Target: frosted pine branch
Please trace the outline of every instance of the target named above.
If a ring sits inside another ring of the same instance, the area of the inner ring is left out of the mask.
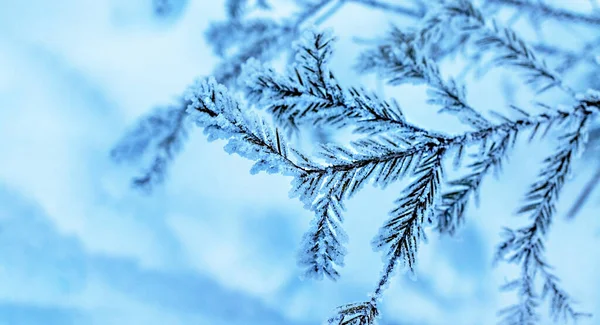
[[[534,289],[536,276],[540,275],[544,282],[544,297],[551,297],[551,313],[556,319],[559,314],[574,320],[584,314],[579,312],[575,312],[570,299],[566,292],[559,288],[557,279],[550,271],[544,256],[544,240],[551,225],[556,211],[556,205],[562,188],[571,170],[572,163],[576,156],[582,149],[587,134],[586,125],[589,121],[589,114],[584,106],[579,106],[580,111],[565,122],[575,123],[575,129],[560,138],[560,146],[556,153],[544,160],[545,168],[539,173],[538,180],[531,187],[526,196],[526,203],[518,210],[518,214],[529,214],[532,224],[516,230],[506,230],[506,240],[498,246],[497,258],[522,265],[522,277],[517,281],[526,294],[519,292],[520,303],[504,311],[506,324],[522,324],[524,319],[538,321],[534,311],[535,305],[530,302],[538,297]]]
[[[442,150],[453,150],[474,145],[480,145],[495,135],[510,132],[518,133],[528,130],[534,132],[543,127],[547,128],[567,119],[588,106],[581,104],[572,111],[557,111],[527,117],[513,121],[508,121],[482,130],[470,132],[452,137],[423,137],[413,143],[408,143],[391,139],[383,141],[359,141],[354,144],[354,151],[334,146],[326,147],[322,155],[329,164],[325,166],[316,168],[307,168],[304,173],[295,180],[292,192],[292,197],[298,197],[307,204],[311,204],[319,194],[334,189],[334,194],[341,198],[349,198],[366,183],[372,179],[374,184],[383,188],[392,182],[404,176],[421,156]]]
[[[328,324],[333,325],[374,325],[379,315],[375,302],[371,300],[366,302],[348,304],[338,307],[337,314],[328,320]]]
[[[299,258],[299,264],[306,269],[305,276],[320,279],[325,275],[333,280],[337,280],[340,276],[336,266],[340,267],[344,265],[344,257],[346,254],[346,249],[342,246],[347,240],[347,236],[341,225],[343,219],[342,212],[344,209],[340,200],[331,195],[325,195],[314,203],[313,209],[316,216],[310,229],[304,236]]]
[[[464,221],[464,215],[469,202],[470,197],[478,198],[478,191],[484,178],[490,171],[494,170],[498,173],[501,168],[503,162],[516,137],[514,130],[509,130],[499,135],[498,140],[490,141],[489,145],[485,144],[483,148],[483,153],[473,155],[475,161],[468,165],[468,174],[462,178],[449,182],[447,186],[453,188],[443,193],[440,203],[437,208],[437,219],[436,230],[442,233],[454,234],[458,228]]]
[[[404,190],[401,198],[397,201],[398,207],[390,212],[391,217],[382,227],[378,236],[372,241],[376,250],[387,249],[386,255],[388,262],[376,287],[370,301],[346,305],[339,307],[335,316],[329,319],[329,324],[359,324],[369,325],[376,324],[376,320],[379,315],[376,302],[381,299],[382,292],[389,284],[390,279],[399,262],[404,268],[414,272],[418,244],[425,236],[423,227],[425,223],[432,222],[429,216],[441,181],[441,163],[443,152],[437,152],[428,157],[424,157],[414,171],[417,179]]]
[[[373,163],[380,163],[399,158],[403,158],[421,153],[425,153],[443,149],[452,149],[475,144],[479,144],[484,141],[489,137],[500,132],[533,130],[554,125],[554,123],[561,122],[577,113],[577,111],[564,111],[556,110],[555,112],[538,114],[512,121],[507,121],[501,124],[494,125],[488,128],[476,131],[469,132],[451,137],[427,137],[411,146],[407,147],[401,143],[389,143],[389,151],[380,155],[347,160],[339,159],[339,163],[332,164],[321,170],[309,170],[308,173],[320,173],[341,172],[348,171],[366,166]],[[584,105],[580,105],[576,109],[581,110]],[[599,103],[593,103],[595,106]]]
[[[187,110],[198,126],[203,128],[209,140],[223,139],[228,141],[224,151],[234,153],[251,160],[256,161],[251,170],[252,174],[262,171],[269,173],[280,173],[284,175],[296,175],[302,172],[303,168],[292,161],[290,155],[296,153],[289,150],[285,142],[274,129],[261,119],[245,113],[240,109],[240,105],[228,92],[224,86],[217,84],[215,80],[213,78],[206,80],[200,80],[188,90],[186,98],[191,102]]]
[[[424,130],[406,121],[400,108],[396,103],[389,103],[367,93],[361,89],[342,89],[327,64],[333,52],[334,37],[327,33],[307,32],[296,47],[296,62],[284,77],[271,69],[259,64],[254,60],[247,63],[244,69],[244,88],[246,96],[256,107],[263,108],[275,117],[280,126],[290,131],[296,130],[300,124],[315,123],[344,127],[356,127],[356,131],[373,134],[382,132],[391,128],[399,132],[414,134],[426,134]]]
[[[336,279],[339,274],[335,267],[342,265],[345,252],[341,244],[346,237],[340,227],[341,215],[339,201],[350,197],[369,181],[383,187],[396,180],[412,174],[416,177],[398,202],[398,208],[391,213],[392,217],[383,227],[374,244],[378,249],[388,247],[387,258],[389,262],[374,292],[374,299],[378,298],[388,283],[398,260],[407,268],[414,271],[418,244],[424,237],[424,226],[435,223],[433,212],[441,181],[441,162],[446,151],[471,145],[479,145],[490,141],[490,137],[522,132],[528,129],[534,132],[544,126],[560,125],[580,116],[588,116],[596,112],[600,102],[594,97],[583,98],[571,111],[554,111],[503,123],[484,129],[448,138],[425,137],[414,143],[367,140],[355,143],[351,149],[333,145],[324,146],[320,158],[325,161],[325,165],[314,163],[304,156],[290,149],[301,163],[294,162],[281,139],[261,122],[246,119],[239,106],[224,90],[213,81],[200,83],[192,89],[189,99],[193,103],[189,108],[199,116],[199,124],[211,138],[229,139],[226,150],[256,161],[253,171],[277,172],[294,176],[292,196],[298,196],[306,205],[313,206],[317,216],[313,230],[308,232],[305,238],[305,252],[299,261],[309,269],[307,275],[319,278],[324,275]],[[364,320],[366,325],[371,323],[371,309],[377,314],[375,302],[367,304],[360,304],[347,310],[341,309],[334,321],[346,322],[347,315],[353,315],[351,319]],[[537,300],[532,283],[522,282],[525,306],[510,310],[521,314],[508,317],[524,320],[526,310],[527,319],[537,319],[531,311]],[[484,170],[490,169],[506,149],[491,149]],[[562,152],[561,157],[570,157],[571,153]],[[562,302],[567,298],[555,297]],[[557,179],[562,182],[565,177],[561,176]],[[480,171],[480,178],[486,172]]]
[[[492,20],[491,27],[480,11],[468,0],[452,0],[441,7],[441,13],[435,13],[429,21],[439,29],[443,23],[450,23],[454,30],[461,33],[467,33],[474,44],[483,51],[493,52],[494,56],[493,64],[512,66],[522,69],[527,77],[526,83],[534,85],[539,93],[556,85],[570,94],[575,93],[564,84],[556,73],[547,67],[545,62],[536,56],[533,49],[512,30],[506,27],[500,27],[496,21]],[[441,19],[435,15],[446,17],[447,20]]]
[[[224,150],[230,153],[236,153],[243,157],[253,160],[256,164],[251,168],[251,173],[262,171],[302,177],[309,171],[319,167],[298,152],[288,147],[284,139],[263,121],[254,117],[249,117],[240,108],[240,104],[228,92],[225,87],[216,83],[213,79],[198,81],[188,92],[187,98],[191,103],[188,107],[188,111],[196,121],[197,125],[203,129],[209,140],[222,139],[229,140]],[[316,216],[311,229],[305,236],[303,242],[304,249],[300,252],[299,263],[306,268],[305,276],[320,279],[324,274],[335,281],[339,276],[336,266],[343,266],[343,259],[346,251],[343,245],[347,240],[346,234],[341,227],[343,207],[339,199],[331,191],[319,199],[314,198],[312,209]],[[300,163],[294,161],[294,157],[300,160]],[[304,201],[308,204],[313,201]]]
[[[389,80],[389,84],[396,85],[407,83],[425,83],[431,88],[428,92],[430,104],[441,106],[440,112],[449,112],[458,116],[461,121],[477,129],[489,127],[490,123],[479,113],[467,104],[465,87],[459,85],[452,79],[445,81],[442,77],[437,64],[427,56],[427,50],[420,47],[424,39],[419,38],[419,34],[425,34],[426,32],[405,33],[397,29],[393,29],[386,41],[375,49],[364,52],[359,58],[356,68],[362,73],[375,73]]]
[[[555,322],[562,321],[566,323],[573,321],[577,322],[578,319],[592,316],[591,314],[579,311],[575,309],[576,302],[573,299],[560,285],[558,277],[550,272],[547,267],[541,271],[544,282],[541,295],[541,299],[550,299],[549,313]]]
[[[373,241],[374,250],[386,250],[386,256],[391,266],[387,268],[375,292],[375,296],[379,296],[383,287],[387,284],[389,276],[393,269],[395,264],[399,262],[406,269],[414,273],[419,242],[425,238],[424,226],[432,222],[431,218],[433,207],[437,197],[442,177],[442,171],[441,162],[443,158],[443,151],[437,151],[423,157],[414,171],[415,180],[405,189],[396,203],[397,207],[389,213],[391,218],[382,226],[378,235]]]
[[[291,43],[299,29],[300,25],[316,13],[332,0],[324,0],[314,5],[310,5],[283,24],[270,20],[253,20],[241,21],[246,0],[231,0],[227,3],[230,19],[223,23],[217,24],[208,30],[207,37],[217,54],[223,55],[235,44],[228,40],[229,35],[236,39],[244,39],[243,46],[238,47],[235,53],[228,55],[214,70],[213,76],[221,83],[225,85],[233,85],[241,70],[241,65],[251,58],[266,60],[272,59],[277,53],[277,48]],[[170,106],[168,116],[162,115],[161,110],[144,117],[140,123],[141,127],[149,121],[162,121],[160,125],[167,125],[171,129],[148,132],[140,132],[140,127],[129,132],[117,145],[113,150],[111,154],[115,160],[124,160],[123,150],[128,151],[130,161],[134,160],[143,153],[154,155],[152,164],[143,171],[143,175],[133,179],[132,184],[145,190],[151,190],[152,186],[159,184],[163,181],[171,161],[176,151],[171,149],[169,143],[172,143],[174,148],[180,149],[185,143],[187,131],[184,127],[188,103],[182,97],[177,104]],[[134,152],[128,149],[138,146],[142,143],[156,143],[160,144],[149,154],[146,150]],[[168,141],[164,142],[161,138],[162,133],[169,133]],[[263,0],[258,0],[261,7],[266,8],[268,4]]]
[[[432,3],[418,0],[401,4],[376,0],[314,1],[296,1],[302,10],[285,19],[249,17],[253,10],[269,10],[270,1],[228,0],[226,4],[227,21],[212,25],[206,35],[215,53],[223,59],[210,78],[201,80],[189,88],[182,102],[147,118],[119,144],[113,153],[115,159],[134,160],[144,154],[150,156],[150,166],[139,183],[155,184],[163,178],[170,162],[183,143],[186,120],[191,117],[211,140],[225,140],[225,150],[254,161],[251,173],[264,172],[289,176],[292,180],[290,196],[297,197],[315,217],[302,240],[298,261],[306,278],[339,278],[344,264],[346,235],[342,226],[345,203],[368,184],[383,188],[403,179],[407,184],[373,242],[374,250],[383,251],[383,268],[371,295],[362,302],[339,306],[329,324],[376,324],[384,294],[398,268],[417,272],[418,253],[429,226],[442,234],[455,234],[465,222],[467,209],[472,199],[479,203],[479,191],[488,174],[499,174],[517,139],[556,136],[562,144],[547,160],[519,212],[530,215],[530,225],[505,231],[506,238],[498,247],[497,258],[520,265],[521,274],[502,289],[518,291],[518,303],[499,312],[503,324],[538,324],[542,318],[538,308],[545,301],[549,301],[553,319],[573,320],[585,315],[577,310],[574,302],[545,258],[545,238],[553,221],[559,196],[578,152],[583,151],[588,128],[600,110],[600,96],[592,91],[587,96],[575,96],[569,86],[534,53],[534,48],[563,61],[558,71],[575,70],[565,63],[592,62],[585,52],[550,45],[541,40],[531,46],[510,28],[502,27],[467,0],[451,0]],[[360,56],[357,66],[363,72],[375,73],[393,85],[416,83],[427,87],[428,103],[456,116],[472,129],[459,134],[445,134],[410,122],[394,99],[379,97],[357,85],[343,86],[331,70],[335,41],[331,32],[303,31],[303,26],[310,23],[321,24],[349,2],[414,19],[416,23],[410,28],[392,30],[385,38]],[[557,86],[570,94],[568,105],[538,104],[544,110],[537,115],[511,105],[518,117],[507,117],[493,111],[488,120],[467,102],[467,85],[445,76],[439,64],[460,54],[472,66],[491,56],[490,67],[504,66],[519,69],[538,92]],[[318,129],[338,136],[349,130],[354,132],[352,141],[342,142],[321,141],[310,155],[295,149],[287,136],[291,132],[310,132]],[[494,0],[496,6],[512,7],[519,2],[527,2],[526,9],[538,12],[540,19],[579,21],[578,14],[549,7],[541,2]],[[291,49],[293,56],[284,72],[276,72],[268,62]],[[442,169],[450,159],[460,174],[444,182]],[[581,49],[594,49],[594,40]]]
[[[116,161],[121,162],[125,161],[130,162],[136,162],[143,159],[149,152],[153,151],[153,156],[148,167],[145,168],[142,175],[134,178],[132,181],[133,186],[149,191],[155,186],[163,182],[167,172],[167,166],[182,147],[188,132],[185,122],[186,114],[180,107],[187,104],[182,100],[180,104],[156,109],[152,114],[141,119],[136,127],[127,133],[111,152],[111,157]]]

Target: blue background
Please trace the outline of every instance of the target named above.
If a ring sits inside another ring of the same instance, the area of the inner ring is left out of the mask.
[[[383,264],[380,255],[372,251],[369,244],[403,186],[399,183],[385,190],[366,188],[347,204],[346,228],[350,238],[349,251],[340,281],[301,281],[295,255],[312,216],[296,200],[288,199],[289,178],[276,175],[249,175],[250,161],[223,153],[221,142],[208,143],[199,131],[192,132],[183,152],[173,164],[168,181],[148,197],[129,188],[129,179],[138,169],[115,165],[109,158],[110,149],[137,118],[158,104],[169,103],[198,76],[209,75],[218,60],[203,39],[209,22],[224,19],[223,1],[190,1],[168,18],[155,18],[149,0],[28,0],[0,0],[0,324],[316,324],[330,316],[337,305],[364,299],[376,282]],[[431,237],[420,253],[417,279],[397,275],[384,297],[382,324],[494,324],[497,310],[516,300],[513,294],[499,293],[497,288],[518,271],[512,266],[492,267],[492,257],[502,226],[522,224],[526,220],[513,216],[527,187],[535,178],[541,159],[554,144],[551,139],[518,146],[499,179],[486,178],[481,193],[481,207],[469,209],[467,224],[454,239]],[[600,314],[600,252],[597,248],[600,235],[597,196],[593,196],[574,222],[561,217],[593,171],[597,158],[584,156],[575,168],[577,175],[566,188],[548,244],[548,257],[567,290],[579,301],[581,309]],[[349,3],[323,26],[332,27],[339,39],[332,68],[346,85],[362,84],[399,99],[411,120],[432,127],[458,128],[450,116],[436,116],[436,109],[423,105],[424,90],[410,85],[397,91],[380,85],[373,77],[359,77],[351,69],[358,46],[353,37],[371,38],[382,35],[389,23],[411,23]],[[504,101],[498,85],[505,72],[493,72],[489,78],[470,87],[469,98],[476,108]],[[279,15],[287,15],[294,7],[283,0]],[[581,324],[597,324],[597,316]],[[555,30],[556,38],[568,32]],[[583,8],[587,2],[571,2]]]

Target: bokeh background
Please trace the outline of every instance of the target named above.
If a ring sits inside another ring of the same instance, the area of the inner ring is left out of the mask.
[[[172,1],[180,5],[166,15],[155,15],[151,0],[0,0],[0,324],[263,324],[320,324],[340,304],[363,300],[377,280],[383,264],[379,254],[372,252],[369,244],[402,187],[400,183],[385,190],[366,188],[347,204],[346,228],[350,238],[349,251],[340,281],[302,281],[295,261],[301,238],[312,217],[299,202],[288,198],[289,178],[276,175],[249,175],[250,161],[223,153],[221,142],[208,143],[200,131],[192,132],[184,150],[173,164],[167,181],[148,196],[130,188],[129,181],[138,169],[112,163],[108,152],[135,120],[156,105],[172,102],[195,78],[208,75],[218,61],[204,40],[204,33],[210,22],[225,19],[223,0]],[[434,234],[420,252],[417,279],[397,275],[386,294],[381,324],[495,324],[497,310],[515,300],[515,296],[497,291],[517,270],[511,266],[492,267],[492,257],[502,227],[524,221],[513,214],[553,141],[541,141],[533,146],[518,146],[499,179],[487,178],[481,193],[481,207],[469,209],[468,222],[455,238],[438,238]],[[584,156],[565,191],[548,245],[548,257],[567,290],[579,301],[580,308],[597,314],[581,324],[600,324],[600,219],[597,195],[592,197],[573,222],[561,218],[597,166],[597,157]],[[403,18],[386,16],[349,3],[322,26],[332,27],[339,38],[333,68],[344,84],[363,84],[394,95],[371,77],[359,77],[351,68],[360,45],[352,38],[381,36],[390,23],[404,24]],[[446,126],[452,118],[435,115],[435,109],[411,104],[423,101],[425,91],[405,89],[397,95],[412,120],[431,126]],[[501,103],[507,93],[481,81],[469,93],[474,106]],[[585,9],[585,0],[563,0],[558,4]],[[282,16],[292,8],[291,1],[281,0]],[[567,39],[570,32],[559,29],[552,35]],[[498,81],[504,76],[500,72],[491,74]]]

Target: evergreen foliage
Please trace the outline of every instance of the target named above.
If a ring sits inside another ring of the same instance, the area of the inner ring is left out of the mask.
[[[339,307],[328,324],[376,324],[383,294],[397,269],[415,274],[419,248],[431,229],[441,234],[454,235],[464,222],[471,199],[479,200],[479,190],[488,173],[501,174],[503,165],[519,139],[556,139],[559,145],[543,162],[539,175],[528,191],[518,214],[528,216],[530,223],[518,229],[505,229],[504,241],[497,246],[496,260],[520,265],[520,277],[506,284],[502,289],[517,291],[518,303],[499,311],[501,324],[540,324],[539,307],[544,300],[549,300],[551,316],[556,320],[575,320],[589,314],[579,311],[545,257],[545,241],[556,214],[556,206],[562,189],[573,170],[573,163],[586,148],[586,142],[600,109],[600,94],[592,89],[582,96],[569,87],[561,75],[573,65],[591,63],[580,53],[570,52],[542,44],[531,45],[509,26],[504,27],[489,15],[504,8],[519,10],[534,18],[531,24],[539,24],[539,20],[555,20],[565,24],[600,25],[598,17],[552,7],[541,1],[511,0],[490,0],[480,7],[468,0],[415,1],[408,7],[374,0],[320,1],[297,1],[302,10],[289,19],[251,18],[252,10],[269,10],[276,2],[229,0],[226,7],[229,20],[211,25],[206,35],[216,54],[224,59],[215,69],[213,77],[201,79],[189,88],[181,102],[145,117],[113,150],[116,160],[134,160],[147,153],[153,158],[141,177],[134,179],[134,185],[149,188],[164,179],[168,164],[181,147],[187,134],[186,119],[191,118],[210,140],[226,140],[225,150],[254,161],[251,173],[263,172],[292,176],[290,196],[297,197],[314,216],[311,226],[303,238],[298,259],[306,278],[338,280],[346,251],[347,236],[343,228],[344,203],[368,183],[383,188],[402,179],[408,184],[398,196],[393,209],[372,242],[374,250],[383,252],[385,266],[368,300]],[[355,68],[360,72],[374,74],[395,86],[408,83],[427,86],[428,104],[457,118],[469,129],[456,135],[425,128],[408,121],[402,108],[392,99],[381,98],[362,88],[343,86],[330,69],[336,39],[331,32],[303,28],[308,20],[324,21],[343,3],[353,3],[416,20],[413,28],[392,27],[385,37],[359,55]],[[486,115],[467,101],[467,87],[461,79],[444,77],[440,63],[445,59],[462,53],[472,65],[517,70],[523,83],[531,85],[537,96],[554,88],[562,91],[570,105],[539,104],[536,110],[510,106],[510,117],[495,110]],[[312,128],[322,128],[334,133],[350,129],[357,138],[348,144],[329,141],[319,144],[316,153],[306,153],[294,147],[293,136]],[[291,44],[293,60],[283,73],[268,65],[270,61]],[[571,63],[553,71],[541,56],[551,59],[570,57]],[[446,165],[453,162],[455,173],[451,175]]]

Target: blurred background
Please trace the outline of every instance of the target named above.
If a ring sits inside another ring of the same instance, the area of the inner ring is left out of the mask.
[[[346,262],[339,281],[302,281],[295,261],[301,238],[312,217],[297,200],[288,199],[289,179],[278,175],[249,175],[250,161],[224,153],[221,142],[208,143],[200,131],[192,132],[184,150],[171,166],[168,180],[148,195],[130,188],[130,179],[137,169],[114,164],[108,153],[135,120],[156,105],[173,102],[195,78],[209,75],[219,60],[205,42],[203,34],[211,22],[225,19],[224,0],[155,1],[149,0],[0,0],[0,324],[318,324],[330,316],[337,305],[363,300],[377,280],[383,264],[380,255],[371,251],[370,243],[402,188],[401,184],[382,190],[368,187],[347,203],[346,229],[350,237]],[[552,148],[552,141],[542,141],[534,146],[518,146],[500,179],[486,178],[481,194],[481,208],[470,208],[467,223],[455,238],[439,238],[433,234],[420,253],[417,279],[397,275],[385,296],[380,324],[495,324],[497,310],[515,300],[513,295],[498,292],[498,287],[518,271],[512,266],[493,267],[491,261],[502,227],[520,222],[513,214],[528,186],[534,180],[543,156]],[[578,162],[576,175],[566,188],[548,243],[548,257],[567,291],[579,301],[580,309],[597,314],[580,324],[600,324],[600,223],[597,195],[592,195],[575,219],[567,222],[563,217],[597,167],[597,153]],[[333,28],[339,39],[332,66],[339,78],[348,84],[368,86],[394,96],[372,77],[359,76],[351,69],[360,45],[355,38],[381,37],[391,23],[403,23],[402,19],[349,3],[322,25]],[[424,91],[404,91],[398,99],[414,121],[432,126],[446,125],[448,119],[438,117],[433,109],[411,105],[424,99]],[[474,106],[504,101],[506,93],[482,81],[470,92]],[[281,0],[282,14],[293,7],[291,1]],[[564,0],[560,4],[574,7],[587,1]],[[504,76],[495,72],[496,83]],[[559,28],[554,35],[566,37]]]

